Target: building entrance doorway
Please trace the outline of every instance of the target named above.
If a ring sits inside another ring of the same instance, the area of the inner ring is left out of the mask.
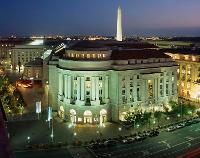
[[[84,123],[87,123],[85,124],[90,123],[88,124],[92,123],[92,112],[88,110],[87,109],[84,113]]]
[[[100,112],[100,124],[105,123],[107,120],[107,111],[104,109],[103,108]]]
[[[73,109],[71,109],[70,112],[70,119],[71,123],[76,123],[76,111]]]

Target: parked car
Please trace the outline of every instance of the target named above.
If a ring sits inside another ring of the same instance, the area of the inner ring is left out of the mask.
[[[123,138],[122,143],[126,144],[133,143],[135,140],[135,138],[130,137],[125,139],[124,140]]]
[[[117,141],[115,140],[109,140],[107,141],[106,142],[105,140],[104,145],[108,147],[111,146],[116,146],[117,145]]]

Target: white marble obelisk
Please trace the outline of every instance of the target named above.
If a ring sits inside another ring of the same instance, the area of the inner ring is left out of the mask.
[[[119,5],[117,12],[117,31],[116,40],[118,41],[122,41],[122,11],[120,6]]]

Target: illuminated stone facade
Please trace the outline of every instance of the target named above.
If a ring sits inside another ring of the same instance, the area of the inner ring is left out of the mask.
[[[101,49],[91,49],[84,50],[66,50],[63,55],[58,58],[57,60],[53,59],[49,61],[49,102],[59,113],[61,117],[65,117],[73,123],[102,123],[108,121],[115,121],[124,120],[124,117],[127,112],[132,111],[137,108],[141,108],[141,110],[161,110],[168,104],[169,100],[177,100],[177,66],[175,62],[170,59],[167,55],[151,51],[151,53],[147,50],[137,51],[139,50],[120,51]]]
[[[170,53],[166,53],[169,54],[172,58],[172,59],[176,61],[178,63],[179,67],[177,71],[178,73],[178,92],[180,97],[194,101],[199,102],[200,98],[200,65],[199,60],[200,62],[200,56],[198,55],[192,54]]]

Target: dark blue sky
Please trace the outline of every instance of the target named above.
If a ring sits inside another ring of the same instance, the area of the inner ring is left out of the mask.
[[[9,35],[13,34],[18,35],[31,35],[36,34],[49,35],[53,35],[57,34],[62,35],[115,35],[116,29],[116,14],[118,5],[121,5],[123,14],[123,31],[125,35],[173,35],[200,36],[200,0],[0,0],[0,35]]]

